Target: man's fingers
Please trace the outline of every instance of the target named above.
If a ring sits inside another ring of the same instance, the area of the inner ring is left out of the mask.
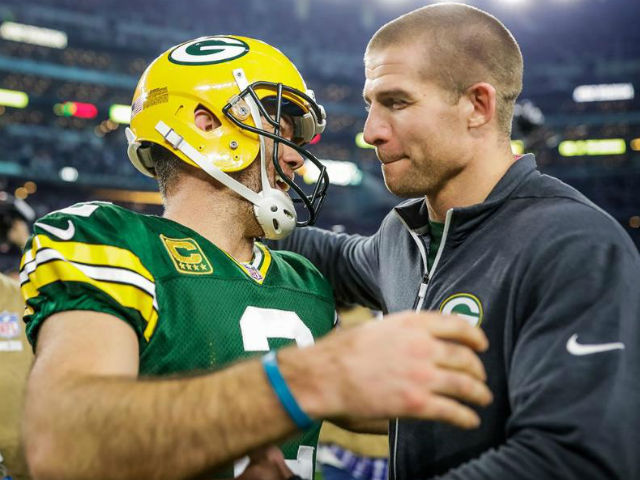
[[[431,420],[445,422],[461,428],[468,429],[477,428],[480,424],[480,418],[472,409],[453,400],[442,396],[433,395],[426,404],[424,411],[424,417]]]
[[[280,448],[274,445],[269,445],[269,446],[255,450],[248,455],[251,462],[254,463],[268,463],[277,467],[285,473],[291,473],[291,472],[286,465],[284,457]]]
[[[268,459],[268,454],[270,450],[275,447],[269,445],[268,447],[260,448],[253,451],[248,454],[248,456],[251,462],[259,463]]]
[[[430,389],[435,393],[455,398],[455,399],[483,406],[485,406],[492,402],[493,397],[486,384],[464,373],[448,370],[439,370],[434,376]]]
[[[440,341],[437,348],[439,349],[438,355],[434,358],[434,362],[437,366],[458,371],[465,372],[482,381],[486,381],[487,377],[484,366],[476,354],[466,346],[459,345],[449,341]]]
[[[435,318],[430,313],[428,326],[430,333],[436,337],[447,340],[451,340],[466,345],[476,351],[481,352],[486,351],[489,345],[488,340],[484,332],[479,328],[473,327],[463,319],[459,318],[454,315],[439,315]]]
[[[263,480],[287,479],[294,475],[286,464],[284,457],[281,451],[278,447],[272,445],[249,453],[250,463],[247,469],[240,478],[243,480],[253,480],[254,478]]]
[[[264,449],[266,455],[266,459],[279,471],[282,476],[286,478],[290,477],[293,473],[286,464],[283,454],[279,447],[272,445]]]

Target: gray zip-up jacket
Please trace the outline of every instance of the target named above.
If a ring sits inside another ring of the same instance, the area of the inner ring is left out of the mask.
[[[415,480],[436,477],[449,480],[544,479],[640,479],[640,256],[621,226],[578,192],[554,178],[538,173],[533,155],[526,155],[514,163],[483,204],[449,210],[439,251],[430,272],[426,272],[426,255],[429,247],[428,218],[423,199],[407,201],[388,214],[377,233],[369,237],[336,234],[318,229],[302,228],[277,246],[299,252],[311,259],[332,283],[338,301],[361,304],[389,313],[417,307],[462,315],[485,330],[491,346],[482,356],[495,402],[480,412],[482,425],[471,432],[435,422],[407,420],[390,422],[390,479]]]

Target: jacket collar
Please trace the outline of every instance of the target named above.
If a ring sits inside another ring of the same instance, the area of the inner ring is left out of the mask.
[[[449,238],[453,240],[456,238],[461,239],[478,226],[485,219],[508,199],[527,177],[537,172],[534,154],[525,154],[514,162],[492,190],[486,199],[481,203],[466,207],[453,209],[453,223],[449,228]],[[408,228],[419,234],[423,234],[428,224],[428,212],[424,198],[407,200],[394,209]]]

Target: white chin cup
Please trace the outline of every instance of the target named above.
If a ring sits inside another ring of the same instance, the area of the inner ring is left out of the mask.
[[[293,202],[287,194],[281,191],[274,189],[266,189],[259,193],[260,202],[254,205],[254,213],[257,220],[263,230],[265,238],[272,240],[282,239],[290,234],[296,226],[297,217]]]

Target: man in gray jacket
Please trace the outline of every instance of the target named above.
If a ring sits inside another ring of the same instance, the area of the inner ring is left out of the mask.
[[[435,477],[446,479],[640,479],[640,352],[640,260],[637,250],[617,222],[572,188],[537,171],[534,156],[513,157],[509,142],[513,108],[522,84],[522,57],[515,39],[497,19],[477,9],[459,4],[438,4],[418,9],[383,26],[372,38],[366,50],[364,96],[368,109],[364,140],[375,146],[388,189],[399,196],[418,199],[406,201],[386,216],[378,232],[370,237],[340,235],[315,229],[300,230],[280,245],[307,255],[330,280],[339,301],[359,303],[388,313],[410,308],[460,315],[486,332],[491,348],[482,356],[495,402],[479,412],[483,423],[478,430],[466,432],[435,422],[400,419],[390,421],[390,479],[414,480]]]

